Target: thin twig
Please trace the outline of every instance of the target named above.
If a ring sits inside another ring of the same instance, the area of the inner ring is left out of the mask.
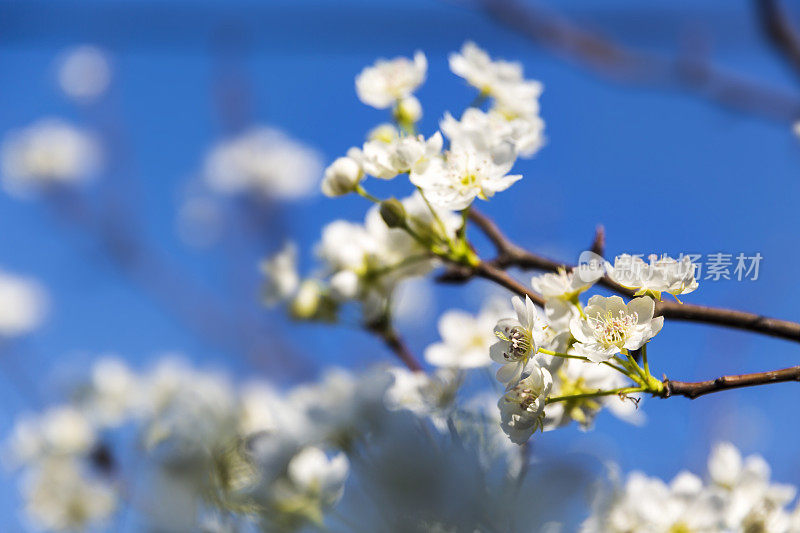
[[[585,29],[539,6],[514,0],[477,0],[486,12],[495,19],[558,55],[622,83],[663,87],[684,90],[720,105],[782,122],[794,122],[800,115],[800,100],[797,96],[698,61],[692,58],[670,57],[628,48],[606,37]]]
[[[392,328],[382,323],[367,326],[367,329],[380,337],[388,348],[412,371],[423,371],[422,365],[408,348],[401,336]]]
[[[662,395],[665,398],[678,395],[693,399],[703,395],[724,390],[783,382],[794,381],[800,381],[800,366],[796,366],[779,370],[747,374],[724,376],[711,380],[699,382],[683,382],[664,379],[664,391]]]
[[[527,251],[515,244],[506,237],[493,221],[473,208],[469,214],[470,220],[483,231],[496,247],[498,254],[494,260],[486,261],[473,268],[461,266],[451,267],[437,279],[443,282],[463,283],[476,275],[494,281],[521,296],[528,296],[536,303],[541,305],[543,301],[540,296],[509,276],[504,270],[509,267],[550,271],[556,271],[561,268],[569,270],[575,266],[558,262]],[[667,301],[656,302],[656,314],[669,319],[709,324],[749,331],[793,341],[800,342],[800,323],[773,318],[742,311]],[[604,276],[597,283],[630,298],[634,292],[610,280],[609,276]]]
[[[754,0],[755,10],[763,31],[771,43],[790,65],[796,74],[800,75],[800,37],[795,28],[791,25],[777,0]]]

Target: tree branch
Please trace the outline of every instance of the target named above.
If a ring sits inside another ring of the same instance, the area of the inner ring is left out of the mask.
[[[779,370],[748,374],[724,376],[711,380],[699,382],[683,382],[664,379],[664,391],[662,397],[666,398],[672,396],[678,395],[693,399],[707,394],[724,390],[791,381],[800,381],[800,365]]]
[[[423,370],[422,365],[408,348],[404,341],[396,331],[391,327],[383,323],[368,325],[367,329],[381,338],[386,346],[402,361],[409,370],[417,372]]]
[[[795,29],[788,21],[777,0],[754,0],[754,5],[758,19],[763,31],[771,43],[784,58],[794,70],[796,74],[800,75],[800,38]]]
[[[498,254],[495,259],[483,262],[476,267],[452,266],[439,277],[439,281],[453,283],[463,283],[476,276],[494,281],[521,296],[529,296],[536,304],[543,305],[543,299],[503,271],[509,267],[549,271],[556,271],[561,268],[569,270],[575,266],[557,262],[527,251],[515,244],[506,237],[493,221],[473,208],[469,213],[469,219],[484,232],[497,249]],[[656,314],[671,319],[710,324],[749,331],[794,341],[800,343],[800,323],[777,319],[742,311],[667,301],[656,302]],[[597,283],[619,294],[631,297],[634,291],[621,286],[605,275]]]
[[[718,104],[737,110],[784,122],[794,122],[800,115],[800,97],[716,68],[692,58],[671,58],[656,54],[626,48],[611,40],[587,30],[542,8],[529,3],[523,4],[517,0],[477,0],[488,14],[498,21],[562,57],[589,68],[600,74],[624,83],[682,89]]]

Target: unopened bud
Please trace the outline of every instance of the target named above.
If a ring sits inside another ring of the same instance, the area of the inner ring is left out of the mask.
[[[321,288],[318,282],[314,280],[305,280],[300,286],[298,291],[290,306],[291,313],[294,318],[302,320],[308,320],[314,318],[319,309],[322,296],[321,292]]]
[[[395,198],[391,198],[381,202],[379,209],[380,214],[383,220],[389,228],[401,228],[406,226],[406,213],[403,204]]]
[[[349,157],[341,157],[337,159],[325,170],[321,186],[323,194],[330,197],[340,196],[352,192],[356,187],[363,176],[360,166],[357,161]]]
[[[398,122],[402,124],[414,124],[419,121],[422,116],[422,107],[418,99],[413,96],[408,96],[398,101],[395,110],[395,115]]]

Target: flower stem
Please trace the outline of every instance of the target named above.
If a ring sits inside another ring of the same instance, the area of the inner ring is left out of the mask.
[[[361,184],[357,184],[355,190],[356,193],[374,203],[379,203],[382,201],[368,192]]]
[[[608,390],[599,390],[592,392],[560,396],[547,397],[546,404],[550,404],[555,402],[598,397],[605,396],[630,394],[631,393],[646,392],[648,391],[646,387],[627,387]]]

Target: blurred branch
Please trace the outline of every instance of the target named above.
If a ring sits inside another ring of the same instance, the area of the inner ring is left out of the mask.
[[[389,324],[380,321],[379,323],[368,325],[367,329],[381,338],[385,344],[405,365],[410,371],[424,371],[421,364],[408,348],[403,339]]]
[[[787,19],[786,15],[780,5],[778,0],[754,0],[754,5],[758,19],[763,31],[771,43],[790,65],[798,76],[800,74],[800,37],[795,29]]]
[[[560,56],[580,65],[588,67],[599,74],[623,83],[654,86],[685,90],[712,102],[740,111],[783,122],[794,122],[800,115],[800,97],[720,69],[692,58],[678,57],[672,58],[644,51],[627,48],[612,40],[587,30],[568,20],[532,4],[523,4],[518,0],[477,0],[484,10],[497,21],[511,28]]]
[[[664,386],[663,398],[678,395],[693,399],[703,395],[724,390],[792,381],[800,381],[800,366],[796,366],[779,370],[749,374],[724,376],[711,380],[699,382],[685,382],[669,380],[665,378],[663,382]]]
[[[509,276],[503,269],[511,267],[548,271],[569,270],[575,266],[564,264],[527,251],[510,241],[490,219],[474,209],[470,209],[469,220],[480,228],[494,244],[498,253],[495,259],[483,262],[473,268],[460,265],[450,266],[438,279],[443,282],[452,283],[463,283],[476,276],[494,281],[521,296],[527,296],[540,306],[545,302],[540,296]],[[674,302],[662,301],[656,303],[656,314],[671,319],[710,324],[753,332],[800,342],[800,323],[777,319],[742,311]],[[604,276],[597,283],[615,292],[628,297],[634,296],[632,291],[614,282],[608,276]]]

